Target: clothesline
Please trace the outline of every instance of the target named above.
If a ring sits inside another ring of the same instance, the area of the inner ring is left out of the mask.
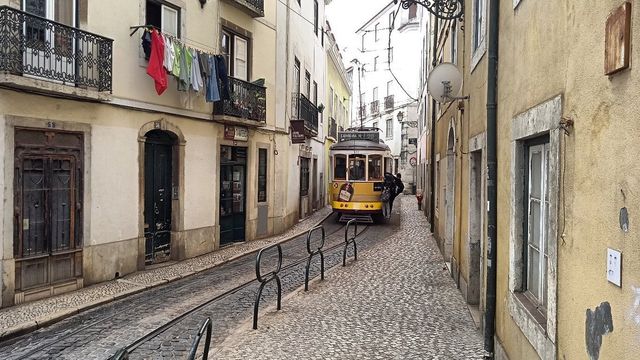
[[[154,29],[166,37],[170,37],[173,42],[179,42],[184,46],[201,52],[213,55],[217,55],[214,49],[206,46],[207,45],[188,39],[182,39],[175,36],[162,31],[161,29],[154,25],[138,25],[134,26],[130,26],[130,30],[134,30],[130,33],[130,37],[136,34],[138,30],[142,29],[146,32],[148,32],[153,29]],[[195,46],[186,42],[190,42],[200,44],[197,46]],[[207,50],[203,50],[204,47]]]
[[[168,87],[168,75],[174,76],[177,83],[177,90],[191,94],[192,89],[197,95],[202,92],[207,102],[215,102],[221,100],[230,100],[230,95],[227,68],[224,56],[216,55],[188,46],[174,37],[165,35],[155,27],[144,27],[142,38],[142,46],[146,57],[149,61],[146,73],[154,79],[156,91],[160,96]]]

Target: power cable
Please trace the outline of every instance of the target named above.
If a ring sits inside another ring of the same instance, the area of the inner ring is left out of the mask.
[[[398,84],[404,93],[413,101],[418,102],[418,99],[414,98],[405,88],[398,79],[391,68],[391,54],[388,49],[388,61],[389,65],[387,70],[388,70],[394,79]],[[395,21],[399,11],[401,4],[398,4],[398,8],[393,14],[392,25],[389,29],[388,40],[388,44],[387,48],[392,50],[391,41],[391,35],[395,26]]]

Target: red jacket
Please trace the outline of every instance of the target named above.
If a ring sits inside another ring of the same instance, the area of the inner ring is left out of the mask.
[[[164,49],[165,45],[161,35],[155,30],[151,30],[151,53],[147,69],[147,74],[153,78],[155,82],[155,87],[158,95],[160,95],[167,89],[167,77],[166,72],[163,66],[164,58]]]

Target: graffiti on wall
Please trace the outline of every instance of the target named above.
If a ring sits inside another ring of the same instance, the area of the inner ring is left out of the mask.
[[[607,302],[602,302],[595,310],[587,309],[586,312],[586,327],[585,331],[587,351],[591,360],[598,360],[602,342],[602,337],[614,331],[610,304]]]

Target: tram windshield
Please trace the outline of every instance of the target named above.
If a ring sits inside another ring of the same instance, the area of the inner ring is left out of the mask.
[[[365,176],[366,156],[358,154],[349,155],[349,181],[364,181],[366,180]]]
[[[370,155],[368,163],[368,171],[369,181],[378,181],[383,179],[382,164],[382,155]]]
[[[339,180],[346,180],[346,155],[335,155],[334,166],[334,179]]]

